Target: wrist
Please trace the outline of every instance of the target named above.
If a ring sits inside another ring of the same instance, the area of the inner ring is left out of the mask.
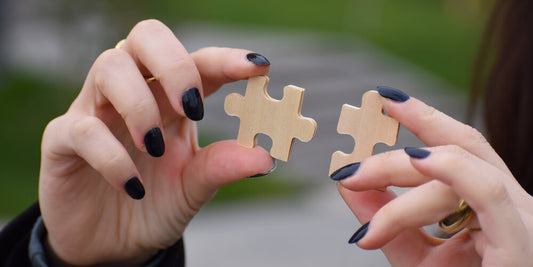
[[[30,257],[33,266],[56,266],[60,267],[83,266],[78,264],[73,264],[64,258],[59,256],[58,249],[54,246],[54,242],[48,233],[41,218],[39,218],[35,224],[32,233],[29,250]],[[92,261],[94,263],[86,265],[108,267],[109,266],[157,266],[157,264],[152,264],[159,262],[161,257],[164,253],[164,251],[158,254],[158,250],[154,249],[153,252],[136,253],[136,257],[128,259],[122,259],[114,261],[106,261],[104,257],[100,258],[95,257]],[[76,258],[74,257],[70,257],[71,260]]]

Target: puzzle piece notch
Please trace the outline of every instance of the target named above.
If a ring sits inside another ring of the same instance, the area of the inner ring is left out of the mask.
[[[284,95],[281,100],[277,100],[270,97],[267,92],[267,86],[270,79],[266,76],[258,76],[249,78],[246,90],[245,96],[235,93],[228,95],[225,100],[224,108],[227,114],[231,116],[236,116],[240,118],[240,125],[237,139],[237,143],[243,146],[251,148],[255,146],[258,134],[263,133],[269,136],[272,140],[272,145],[270,153],[273,157],[287,162],[291,153],[295,137],[304,142],[310,141],[316,133],[317,125],[315,120],[301,116],[301,108],[305,89],[291,85],[284,87]]]
[[[381,101],[381,97],[377,91],[372,90],[367,92],[363,95],[361,109],[347,104],[343,105],[339,119],[337,130],[340,134],[346,134],[351,135],[355,141],[354,151],[350,154],[346,154],[341,151],[337,151],[333,153],[329,172],[330,175],[335,171],[349,164],[359,162],[372,155],[376,144],[383,143],[392,146],[396,143],[399,130],[399,122],[383,113],[383,106]]]

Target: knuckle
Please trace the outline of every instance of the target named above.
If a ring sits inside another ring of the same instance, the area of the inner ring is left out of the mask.
[[[119,73],[117,70],[123,69],[127,66],[135,64],[132,59],[127,52],[120,49],[108,49],[101,54],[96,60],[93,67],[94,71],[95,81],[96,85],[101,88],[105,82],[113,79],[117,79],[117,77],[110,77]]]
[[[489,178],[485,180],[484,185],[484,190],[487,192],[484,192],[483,196],[487,197],[487,201],[490,201],[494,203],[501,203],[507,201],[509,198],[509,193],[505,185],[501,180],[492,178]]]
[[[431,106],[427,106],[429,107],[423,111],[420,117],[422,122],[428,125],[434,124],[433,123],[440,114],[440,112],[435,108]]]
[[[120,49],[112,48],[114,49],[109,49],[101,53],[99,57],[95,60],[95,67],[99,70],[107,70],[115,68],[119,68],[127,64],[131,63],[131,59],[127,52]],[[106,72],[98,72],[101,73],[108,73]]]
[[[156,103],[153,102],[152,99],[148,98],[142,98],[138,100],[131,103],[128,103],[124,110],[119,110],[119,112],[125,121],[127,121],[131,118],[137,118],[142,115],[147,114],[151,114],[155,111],[155,107]]]
[[[160,79],[162,80],[169,77],[174,77],[176,73],[180,73],[182,75],[186,77],[190,77],[194,82],[198,83],[201,79],[195,63],[192,58],[193,57],[185,56],[184,57],[175,59],[168,63],[169,64],[158,72],[154,72],[153,74],[156,79]]]
[[[168,29],[165,24],[164,24],[160,21],[156,19],[149,19],[141,21],[135,25],[131,31],[130,35],[135,41],[138,37],[136,36],[142,36],[146,34],[152,34],[155,32],[167,31]]]
[[[111,177],[116,176],[120,168],[117,168],[117,166],[121,166],[128,165],[123,163],[127,161],[127,158],[123,155],[119,153],[109,153],[103,158],[102,163],[99,170],[102,174],[103,175],[107,177]]]
[[[73,140],[82,140],[86,138],[90,138],[90,136],[93,136],[95,132],[99,129],[102,123],[100,120],[94,117],[87,116],[87,117],[80,118],[80,119],[76,121],[71,125],[70,134],[73,138]]]
[[[55,130],[53,129],[61,128],[63,123],[62,120],[63,122],[64,115],[55,118],[49,122],[46,126],[44,131],[45,133],[48,132]]]
[[[469,140],[473,140],[471,141],[475,144],[478,144],[484,146],[490,146],[487,140],[480,131],[476,129],[471,126],[467,125],[464,126],[467,127],[467,132]]]

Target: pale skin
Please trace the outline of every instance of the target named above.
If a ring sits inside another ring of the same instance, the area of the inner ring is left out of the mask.
[[[214,196],[218,188],[249,176],[268,172],[273,166],[272,157],[262,148],[242,148],[233,141],[221,141],[200,149],[197,144],[195,123],[185,116],[180,98],[188,88],[197,87],[204,98],[226,83],[268,73],[270,66],[257,66],[246,60],[247,50],[223,48],[206,48],[189,54],[170,30],[159,21],[149,20],[137,24],[128,36],[123,48],[106,50],[94,63],[79,95],[66,113],[48,124],[43,137],[39,195],[43,219],[48,232],[46,239],[47,258],[61,265],[140,265],[180,239],[186,226],[200,208]],[[414,98],[402,103],[384,99],[384,107],[388,113],[425,142],[432,154],[424,159],[411,159],[402,151],[394,151],[374,156],[363,161],[357,173],[339,183],[339,192],[361,222],[372,220],[367,234],[357,244],[364,249],[382,249],[393,266],[521,266],[529,263],[533,250],[530,242],[533,238],[533,200],[517,183],[503,162],[477,131],[446,116]],[[446,241],[430,237],[420,230],[421,226],[434,223],[453,211],[462,197],[477,213],[465,231]],[[143,139],[147,131],[155,127],[162,129],[166,148],[163,157],[155,158],[147,154]],[[142,200],[134,200],[124,192],[124,184],[133,176],[139,177],[147,193]],[[416,188],[398,198],[392,191],[372,190],[392,185]],[[156,82],[146,83],[145,77],[156,77]]]
[[[39,189],[40,206],[47,231],[46,246],[51,260],[63,265],[126,264],[130,266],[140,265],[180,239],[188,223],[204,204],[212,198],[220,187],[244,178],[269,171],[273,166],[273,160],[265,150],[258,147],[251,149],[241,147],[234,141],[220,141],[203,148],[198,148],[196,124],[184,115],[181,98],[188,88],[197,87],[204,98],[226,83],[268,73],[269,65],[256,65],[245,59],[249,50],[211,47],[189,54],[170,30],[159,21],[149,20],[138,23],[131,31],[121,49],[110,49],[99,56],[90,70],[80,93],[66,113],[50,122],[44,133],[42,145],[42,158]],[[162,129],[166,150],[162,157],[153,157],[147,154],[143,136],[154,127]],[[143,200],[134,200],[125,192],[124,185],[134,175],[140,179],[146,192]],[[145,77],[156,77],[156,82],[146,83]]]
[[[530,266],[533,252],[533,199],[517,182],[501,159],[478,131],[449,117],[411,96],[405,103],[383,98],[384,109],[425,143],[428,147],[423,149],[431,152],[427,158],[419,159],[411,158],[402,150],[388,152],[365,159],[355,174],[339,182],[338,189],[351,210],[362,223],[370,221],[368,232],[356,244],[363,249],[382,249],[392,266]],[[448,240],[430,237],[420,227],[436,223],[454,210],[462,197],[477,214],[463,231]],[[397,196],[390,190],[383,192],[376,190],[388,186],[415,187],[407,193]]]

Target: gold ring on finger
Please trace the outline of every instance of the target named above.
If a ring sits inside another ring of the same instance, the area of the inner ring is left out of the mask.
[[[439,221],[439,226],[441,230],[449,234],[453,234],[458,232],[465,228],[471,219],[473,215],[473,211],[467,203],[462,199],[459,203],[458,208],[452,213],[447,216],[443,219]]]
[[[119,41],[115,46],[116,49],[122,49],[124,47],[126,40],[127,39],[123,39]],[[148,83],[150,83],[156,81],[156,78],[154,77],[149,77],[144,80]]]

